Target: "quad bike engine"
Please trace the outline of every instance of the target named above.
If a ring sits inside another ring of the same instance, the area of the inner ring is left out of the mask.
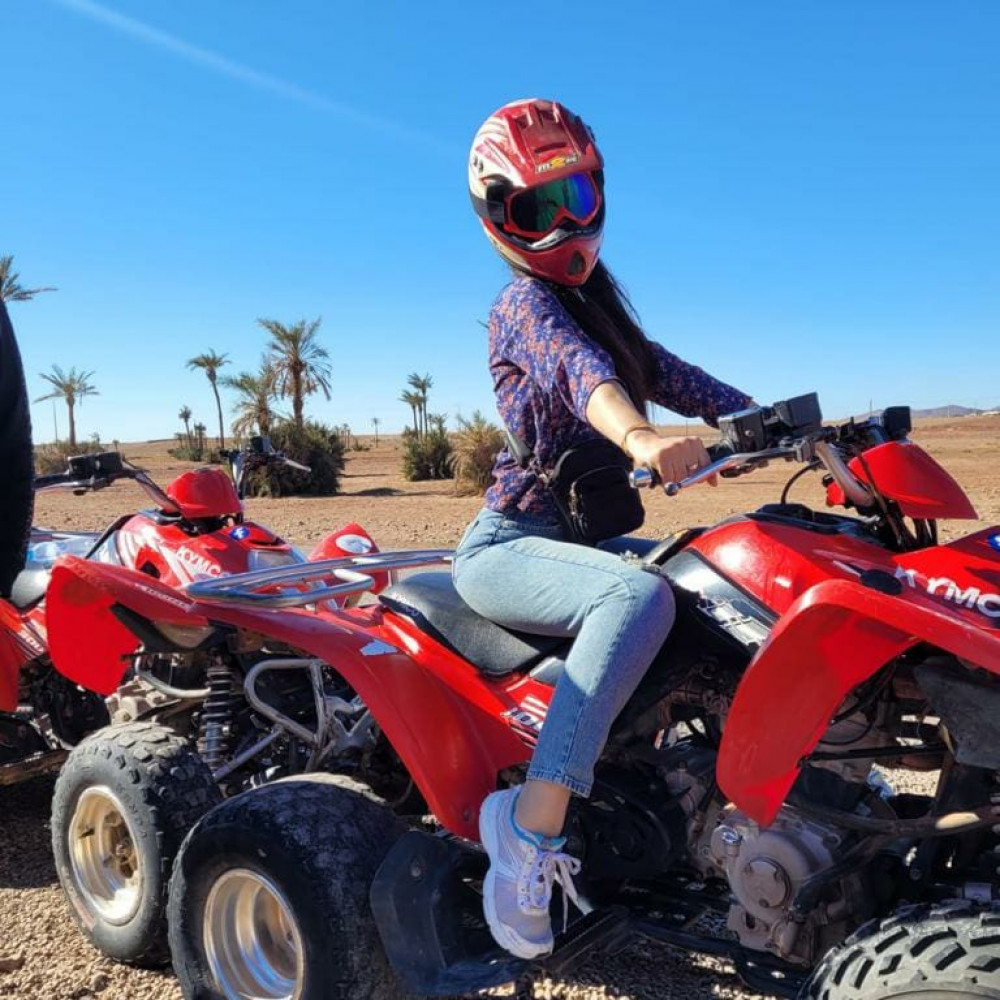
[[[792,911],[797,893],[808,879],[834,866],[843,841],[840,833],[832,826],[800,817],[784,809],[772,826],[764,830],[736,809],[712,832],[709,840],[711,866],[727,880],[734,897],[726,924],[746,948],[775,954],[786,961],[808,965],[847,935],[847,923],[863,904],[863,884],[857,872],[834,881],[822,900],[801,918]]]
[[[727,883],[732,897],[726,926],[747,950],[770,953],[792,964],[810,965],[828,949],[843,939],[858,921],[866,906],[861,872],[853,872],[831,881],[818,903],[802,916],[793,911],[798,892],[809,879],[834,867],[850,844],[850,838],[834,826],[805,817],[786,807],[772,826],[764,829],[717,795],[704,807],[713,790],[714,752],[683,741],[660,752],[665,782],[687,817],[688,858],[705,879],[720,879]]]
[[[688,859],[703,877],[727,882],[732,896],[726,926],[747,950],[769,953],[791,964],[811,966],[827,951],[841,942],[869,913],[862,867],[834,877],[804,913],[795,910],[796,897],[804,884],[834,867],[856,841],[852,835],[832,824],[785,807],[770,828],[763,829],[714,790],[715,751],[703,744],[697,751],[684,737],[658,751],[658,770],[687,817]],[[840,809],[861,808],[867,813],[886,808],[880,797],[887,790],[863,750],[885,747],[899,723],[892,707],[882,702],[865,711],[849,710],[835,720],[816,749],[827,754],[810,769],[802,787],[815,787],[819,802],[835,793]],[[659,704],[659,722],[675,735],[686,710],[696,707],[721,730],[729,706],[724,678],[702,672]]]

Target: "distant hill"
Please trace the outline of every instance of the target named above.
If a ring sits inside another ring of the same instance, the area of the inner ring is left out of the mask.
[[[1000,413],[1000,406],[990,409],[973,408],[954,404],[930,408],[912,410],[912,417],[917,418],[953,418],[984,415],[995,415]],[[881,416],[883,410],[877,409],[870,415]],[[868,414],[860,414],[860,418],[868,417]]]
[[[954,417],[975,416],[989,411],[983,409],[973,408],[957,405],[946,405],[933,408],[913,410],[913,416],[921,418],[930,417]]]

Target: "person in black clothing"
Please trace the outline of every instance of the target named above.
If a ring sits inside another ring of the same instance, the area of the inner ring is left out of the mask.
[[[19,572],[23,569],[33,510],[33,457],[29,406],[21,359],[11,324],[4,303],[0,299],[0,596],[7,597]]]

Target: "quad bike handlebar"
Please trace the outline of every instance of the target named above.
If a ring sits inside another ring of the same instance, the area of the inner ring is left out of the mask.
[[[653,469],[645,468],[635,469],[630,475],[630,482],[634,489],[662,485],[667,496],[674,496],[682,490],[701,483],[717,475],[732,477],[742,475],[775,459],[805,463],[817,463],[823,467],[856,507],[866,507],[874,501],[871,490],[851,473],[838,447],[838,442],[849,443],[865,440],[875,443],[904,437],[911,427],[908,407],[890,407],[882,416],[858,423],[852,420],[838,426],[823,426],[817,395],[813,393],[778,402],[770,407],[757,406],[722,418],[718,421],[723,440],[707,447],[711,463],[678,482],[662,483]]]
[[[132,478],[132,469],[126,467],[119,452],[106,452],[69,457],[65,472],[35,477],[33,484],[35,493],[56,489],[70,489],[78,493],[105,488],[117,479],[124,478]]]
[[[128,479],[137,483],[161,509],[173,510],[175,505],[144,470],[129,463],[117,452],[102,452],[68,457],[66,470],[61,473],[35,477],[33,484],[36,493],[59,489],[70,490],[77,495],[106,488],[118,480]],[[270,464],[282,464],[305,473],[311,473],[310,467],[291,459],[274,449],[268,437],[253,437],[245,448],[220,451],[221,457],[229,463],[238,496],[244,499],[248,473]]]
[[[231,471],[238,496],[243,500],[245,496],[247,477],[251,472],[268,465],[283,465],[308,474],[312,471],[310,466],[292,460],[279,451],[273,448],[269,436],[256,436],[251,438],[247,447],[237,450],[224,450],[220,452],[221,456],[229,462]]]
[[[36,493],[59,489],[67,489],[78,495],[107,488],[117,481],[127,479],[135,482],[163,509],[173,509],[174,505],[164,492],[145,471],[129,463],[117,452],[104,452],[69,457],[66,471],[56,474],[34,477],[34,489]]]

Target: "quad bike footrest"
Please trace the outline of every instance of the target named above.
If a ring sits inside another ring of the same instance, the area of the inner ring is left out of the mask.
[[[401,838],[378,870],[371,889],[372,909],[389,961],[409,991],[426,996],[449,996],[469,994],[523,980],[536,972],[560,976],[599,951],[620,950],[629,935],[631,924],[628,912],[620,907],[596,910],[573,922],[565,932],[557,937],[555,951],[537,966],[512,956],[495,944],[482,914],[482,898],[479,887],[487,869],[486,855],[471,846],[449,838],[413,830]]]
[[[68,756],[68,751],[58,749],[37,753],[29,757],[2,765],[0,765],[0,787],[14,785],[30,779],[58,771]]]

